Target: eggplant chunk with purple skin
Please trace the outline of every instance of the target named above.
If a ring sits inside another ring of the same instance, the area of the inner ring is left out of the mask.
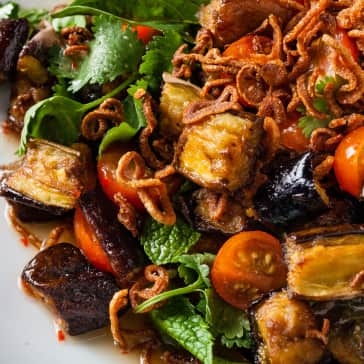
[[[261,303],[253,314],[260,341],[257,353],[257,362],[260,364],[311,364],[319,363],[324,354],[325,350],[323,342],[310,333],[318,332],[318,327],[315,318],[308,305],[295,299],[289,299],[285,291],[274,294],[269,298]]]
[[[311,300],[324,300],[347,299],[363,295],[364,291],[364,225],[346,225],[333,227],[319,228],[294,233],[286,237],[285,243],[286,255],[286,261],[288,265],[288,289],[292,295]]]
[[[227,190],[233,192],[249,183],[254,173],[254,168],[259,145],[263,134],[262,121],[249,114],[243,116],[226,113],[214,115],[205,121],[185,127],[179,139],[177,150],[176,168],[183,175],[202,187],[208,188],[217,191]]]
[[[312,169],[312,153],[306,153],[296,158],[281,162],[269,176],[269,181],[260,188],[254,198],[254,202],[255,208],[261,220],[267,223],[283,225],[300,218],[302,219],[312,217],[312,215],[324,210],[328,207],[329,200],[325,190],[320,186],[319,182],[315,180]]]
[[[77,335],[109,325],[109,303],[115,293],[120,289],[111,274],[99,271],[89,264],[78,248],[68,243],[61,243],[40,252],[30,261],[24,269],[21,276],[23,285],[32,295],[45,301],[56,313],[63,329],[70,335]]]
[[[16,68],[18,57],[21,50],[28,36],[29,28],[27,20],[23,19],[2,19],[0,22],[0,82],[6,79],[13,74]]]
[[[83,153],[78,150],[59,145],[48,141],[38,139],[34,139],[28,142],[26,155],[15,167],[3,176],[0,186],[0,194],[17,207],[17,211],[21,211],[22,205],[27,208],[28,215],[17,215],[22,221],[35,221],[64,215],[66,213],[74,208],[78,198],[84,191],[89,184],[89,167],[86,166],[88,158],[85,157],[86,149]]]

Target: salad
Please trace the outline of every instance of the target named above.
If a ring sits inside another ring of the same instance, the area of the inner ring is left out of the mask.
[[[155,1],[77,0],[49,11],[20,9],[14,1],[0,4],[0,81],[10,81],[11,93],[7,118],[2,129],[19,136],[18,160],[2,168],[0,192],[10,206],[9,217],[16,231],[39,250],[21,273],[22,284],[29,293],[50,306],[64,332],[74,337],[109,325],[115,343],[124,353],[139,349],[142,363],[151,363],[156,352],[165,363],[257,363],[261,364],[326,363],[363,363],[364,219],[364,139],[363,0],[266,0],[193,0]],[[58,224],[44,241],[27,229],[24,223],[56,220]],[[122,323],[126,314],[143,321],[139,327],[126,327]],[[75,236],[75,242],[63,241],[65,230]]]

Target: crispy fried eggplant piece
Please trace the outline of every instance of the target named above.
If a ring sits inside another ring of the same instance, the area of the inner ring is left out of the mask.
[[[324,300],[347,299],[362,295],[364,291],[364,225],[347,225],[312,229],[290,234],[285,240],[286,258],[288,266],[288,285],[289,291],[292,295],[312,300]]]
[[[257,362],[260,364],[278,364],[299,363],[310,364],[319,363],[324,354],[325,349],[322,341],[310,335],[310,332],[318,331],[318,327],[315,318],[308,305],[295,299],[289,299],[285,291],[274,294],[269,298],[259,305],[253,315],[260,342],[257,353]]]
[[[10,76],[12,76],[15,70],[19,54],[28,36],[29,28],[27,20],[23,19],[2,19],[0,22],[0,82],[7,79]]]
[[[43,220],[44,214],[48,214],[48,219],[63,215],[74,208],[76,201],[89,183],[87,173],[89,170],[85,165],[87,158],[84,158],[80,151],[43,140],[38,139],[34,139],[28,142],[27,152],[22,161],[18,164],[14,170],[4,176],[0,185],[0,194],[5,197],[13,204],[17,204],[19,209],[22,205],[32,208],[23,216],[23,220],[32,221],[37,221],[37,216],[36,211],[39,209]],[[17,216],[21,218],[22,214]]]
[[[259,146],[263,133],[261,120],[250,114],[240,116],[229,113],[223,113],[210,117],[208,120],[185,127],[179,139],[176,154],[176,168],[183,175],[202,187],[208,188],[217,191],[222,191],[227,190],[232,192],[249,183],[254,173],[254,168]]]
[[[313,175],[312,162],[312,153],[306,153],[298,157],[281,163],[273,170],[269,176],[269,181],[260,188],[254,198],[254,202],[255,208],[262,221],[267,223],[284,225],[292,221],[300,218],[304,219],[310,217],[327,208],[329,201],[326,192],[315,179]]]
[[[200,89],[196,86],[190,83],[171,76],[170,74],[164,73],[163,76],[164,84],[160,100],[160,111],[161,115],[160,124],[160,131],[163,136],[179,136],[183,129],[182,118],[184,109],[192,102],[199,100]]]
[[[106,254],[115,276],[120,286],[124,288],[129,287],[134,283],[135,273],[140,265],[140,255],[137,249],[138,244],[131,234],[117,219],[117,210],[113,203],[99,190],[95,190],[87,193],[81,196],[78,202],[80,209],[89,229],[93,234]]]
[[[26,289],[36,297],[45,301],[57,314],[65,331],[70,335],[77,335],[109,325],[109,303],[114,294],[119,288],[111,274],[99,271],[89,264],[78,248],[68,243],[61,243],[40,252],[27,264],[22,273],[22,281]]]
[[[218,46],[223,46],[236,40],[256,28],[271,14],[275,15],[282,20],[283,24],[287,22],[293,16],[296,11],[288,1],[284,0],[266,0],[262,1],[258,0],[212,0],[209,4],[202,8],[199,14],[199,19],[202,26],[208,29],[213,33],[216,42]]]

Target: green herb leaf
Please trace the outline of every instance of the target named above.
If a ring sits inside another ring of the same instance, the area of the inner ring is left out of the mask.
[[[22,131],[20,144],[17,153],[20,156],[25,154],[26,150],[27,141],[29,137],[43,138],[66,145],[69,145],[78,140],[80,130],[80,126],[83,115],[88,111],[96,107],[108,98],[115,96],[133,82],[135,78],[131,77],[108,94],[99,99],[87,104],[83,104],[64,96],[54,96],[44,100],[32,106],[26,113],[24,120],[24,126]]]
[[[214,255],[206,253],[207,254],[201,254],[185,255],[178,257],[178,260],[181,264],[178,269],[178,273],[184,280],[187,286],[178,288],[164,292],[147,300],[135,308],[135,313],[140,313],[149,307],[159,302],[181,295],[187,295],[194,292],[203,292],[203,290],[211,286],[209,278],[210,268],[215,257]]]
[[[17,4],[13,2],[9,2],[2,5],[0,3],[0,19],[13,19],[17,18],[18,11],[19,7],[18,4]]]
[[[151,311],[150,315],[153,323],[162,333],[170,336],[184,348],[205,364],[213,364],[213,337],[209,330],[208,326],[201,316],[196,313],[194,308],[187,298],[179,297],[171,300],[164,306],[162,308]]]
[[[30,24],[33,28],[37,26],[41,21],[45,19],[48,20],[49,18],[49,14],[48,10],[44,9],[20,9],[18,13],[18,18],[26,18]]]
[[[327,127],[331,119],[331,118],[326,119],[322,120],[316,118],[312,116],[304,116],[299,119],[298,126],[303,129],[302,130],[305,137],[309,138],[314,130],[318,128],[323,128]]]
[[[180,256],[188,251],[200,238],[200,234],[178,217],[176,224],[172,225],[164,225],[159,223],[152,218],[148,218],[144,225],[141,237],[141,243],[144,248],[145,252],[151,261],[155,264],[165,264],[178,262]]]
[[[142,42],[137,38],[137,34],[128,27],[123,31],[121,21],[105,16],[100,16],[95,18],[94,35],[95,38],[89,43],[90,49],[90,53],[78,67],[71,83],[70,90],[75,93],[87,84],[103,84],[114,80],[119,76],[135,72],[144,52],[144,47]]]
[[[82,27],[86,27],[87,24],[86,17],[82,15],[77,15],[73,16],[70,16],[62,18],[52,19],[52,25],[54,29],[58,32],[67,27],[77,26]]]
[[[234,346],[247,348],[251,348],[252,345],[251,330],[247,312],[236,308],[228,304],[220,298],[212,288],[205,290],[206,307],[205,314],[205,320],[210,326],[213,332],[217,335],[221,336],[221,343],[229,348]]]
[[[183,42],[183,39],[178,32],[166,31],[163,35],[155,36],[148,44],[148,48],[146,53],[143,57],[143,61],[139,69],[139,73],[143,76],[148,85],[149,90],[154,94],[158,94],[159,92],[162,79],[162,73],[166,71],[171,71],[172,67],[171,61],[175,52]]]
[[[335,93],[342,85],[344,85],[347,81],[340,76],[338,75],[334,75],[336,76],[326,76],[317,82],[315,86],[315,90],[316,94],[321,95],[325,94],[324,93],[325,87],[330,83],[334,85],[334,89]]]

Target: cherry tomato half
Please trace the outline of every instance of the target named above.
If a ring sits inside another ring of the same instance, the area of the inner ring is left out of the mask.
[[[137,37],[144,43],[144,45],[148,44],[150,40],[151,40],[153,36],[158,34],[161,32],[156,29],[150,27],[148,26],[138,25],[136,26],[132,26],[132,30],[136,32],[137,33]],[[127,24],[123,24],[122,26],[122,30],[125,30],[128,26]]]
[[[280,140],[282,145],[287,148],[292,149],[299,152],[307,151],[309,145],[310,139],[305,137],[302,130],[298,125],[299,119],[301,114],[297,112],[287,114],[287,120],[283,123],[279,124],[281,135]]]
[[[286,269],[283,259],[282,251],[279,241],[271,235],[261,231],[250,231],[237,234],[227,240],[218,252],[211,271],[212,283],[218,294],[227,302],[240,309],[244,309],[248,308],[250,304],[264,293],[283,287],[286,282]]]
[[[110,264],[107,256],[100,243],[95,235],[92,231],[82,213],[81,209],[77,206],[75,210],[74,221],[74,230],[77,243],[80,248],[91,264],[102,271],[113,272],[113,270]]]
[[[117,181],[116,176],[116,171],[119,159],[124,154],[129,151],[133,150],[133,146],[127,142],[122,144],[114,144],[104,152],[101,156],[98,161],[97,168],[99,181],[101,185],[103,190],[109,199],[114,202],[113,197],[115,193],[120,193],[139,211],[144,211],[144,207],[139,198],[135,189],[133,189],[126,185],[121,182]]]
[[[361,197],[364,184],[364,127],[356,129],[344,137],[337,148],[335,153],[334,166],[334,170],[336,178],[342,190],[347,192],[356,197]]]

